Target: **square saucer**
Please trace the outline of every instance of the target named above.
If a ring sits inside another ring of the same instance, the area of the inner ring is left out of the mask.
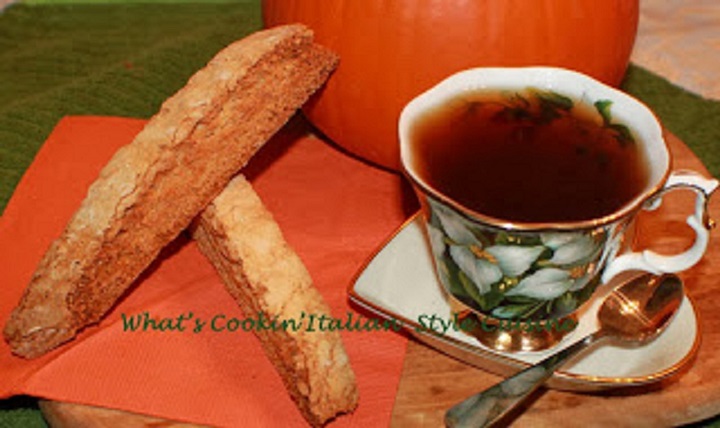
[[[578,312],[578,327],[554,347],[543,351],[508,353],[490,349],[480,344],[476,339],[457,328],[448,328],[446,332],[430,331],[428,321],[433,316],[448,323],[452,320],[451,304],[436,276],[431,253],[423,228],[421,214],[416,214],[407,221],[364,265],[349,288],[349,300],[378,317],[402,326],[404,330],[422,342],[469,364],[502,376],[507,376],[534,364],[599,328],[596,315],[603,298],[615,286],[612,282],[599,288],[595,298]],[[597,391],[614,388],[633,387],[652,384],[673,376],[689,365],[699,346],[700,334],[696,312],[690,299],[686,295],[675,317],[667,329],[651,342],[638,346],[628,346],[608,340],[599,343],[566,365],[545,384],[552,388],[577,391]]]

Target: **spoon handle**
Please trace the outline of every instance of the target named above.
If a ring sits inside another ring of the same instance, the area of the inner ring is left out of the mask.
[[[487,426],[497,421],[523,402],[534,391],[550,378],[556,369],[596,340],[602,336],[599,332],[591,334],[560,351],[546,358],[534,365],[510,377],[488,389],[472,396],[454,406],[445,413],[445,425],[451,428],[476,427]]]

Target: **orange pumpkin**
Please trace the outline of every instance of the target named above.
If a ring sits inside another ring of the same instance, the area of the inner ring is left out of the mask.
[[[583,72],[611,85],[618,85],[624,75],[636,34],[638,15],[638,0],[288,0],[263,0],[263,19],[266,26],[300,22],[313,29],[318,42],[332,49],[341,56],[340,65],[323,90],[305,108],[305,112],[316,127],[332,140],[349,151],[374,163],[394,169],[399,166],[396,124],[402,107],[412,98],[454,72],[471,67],[542,65],[560,66]]]

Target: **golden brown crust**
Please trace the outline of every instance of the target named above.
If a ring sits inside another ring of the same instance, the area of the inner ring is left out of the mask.
[[[308,422],[315,426],[321,425],[339,413],[349,412],[356,407],[358,396],[354,375],[338,331],[321,331],[317,325],[310,329],[309,317],[331,316],[329,308],[315,287],[307,270],[298,256],[285,241],[280,229],[251,186],[243,176],[237,176],[199,217],[193,233],[200,249],[211,261],[220,275],[227,289],[248,317],[264,317],[268,320],[296,320],[299,328],[283,328],[279,322],[274,328],[256,332],[268,357],[275,366],[293,399]]]
[[[312,43],[312,32],[301,25],[291,25],[258,32],[228,46],[191,78],[186,86],[166,101],[132,143],[120,149],[105,167],[61,236],[52,244],[39,265],[21,301],[6,325],[4,334],[14,353],[29,358],[37,357],[75,336],[78,330],[99,320],[157,255],[162,248],[181,232],[200,211],[206,206],[270,136],[275,133],[327,78],[338,60],[335,55]]]

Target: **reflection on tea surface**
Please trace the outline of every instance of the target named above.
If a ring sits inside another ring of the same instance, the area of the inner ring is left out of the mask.
[[[415,171],[421,179],[434,189],[476,212],[499,219],[528,223],[590,220],[610,214],[642,192],[648,182],[648,168],[642,153],[629,128],[613,121],[610,101],[599,101],[590,106],[553,92],[529,89],[523,92],[469,93],[425,114],[414,126],[411,137]]]

